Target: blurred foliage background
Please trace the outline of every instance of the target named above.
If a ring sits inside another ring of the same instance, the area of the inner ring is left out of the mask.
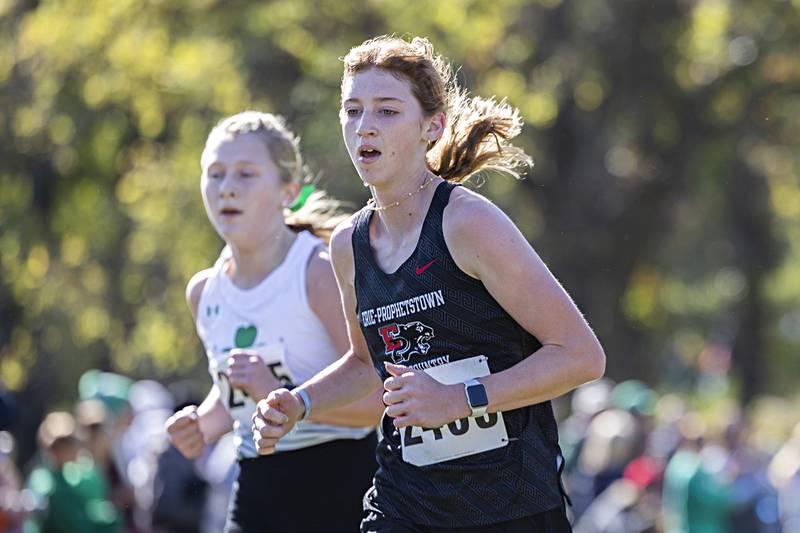
[[[460,68],[459,77],[475,94],[503,96],[521,109],[527,125],[519,142],[535,157],[535,168],[523,181],[488,175],[482,191],[512,216],[580,306],[606,347],[609,375],[616,379],[636,377],[664,390],[720,395],[748,404],[768,393],[796,403],[800,369],[800,0],[417,0],[275,0],[251,2],[240,0],[0,0],[0,381],[18,396],[23,450],[45,411],[73,402],[80,373],[92,367],[168,382],[189,375],[203,383],[206,363],[182,295],[189,276],[212,262],[222,245],[205,216],[199,192],[199,156],[208,130],[222,117],[250,107],[283,114],[302,137],[304,151],[323,188],[358,207],[368,198],[342,147],[337,117],[342,54],[368,37],[385,33],[428,36]],[[726,376],[720,389],[707,377]]]

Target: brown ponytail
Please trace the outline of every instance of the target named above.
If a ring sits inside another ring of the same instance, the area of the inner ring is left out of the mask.
[[[429,169],[435,174],[449,181],[461,182],[480,171],[500,171],[509,173],[518,178],[533,163],[529,155],[509,142],[521,132],[522,121],[518,111],[504,100],[498,102],[493,98],[470,97],[466,90],[458,87],[451,68],[443,57],[435,54],[431,43],[425,38],[415,37],[409,42],[393,36],[381,36],[369,40],[354,48],[344,57],[344,79],[368,68],[376,67],[401,76],[407,80],[424,113],[428,117],[438,112],[445,112],[447,125],[443,136],[428,149],[427,160]]]
[[[282,116],[257,111],[245,111],[221,120],[211,131],[206,142],[206,148],[221,138],[252,133],[256,135],[262,140],[279,171],[281,179],[284,183],[295,182],[308,185],[312,180],[304,163],[299,146],[299,138],[287,126]],[[316,190],[307,198],[302,206],[294,211],[286,209],[284,216],[286,225],[296,231],[307,230],[327,241],[336,225],[349,216],[343,211],[341,203],[331,198],[323,190]]]

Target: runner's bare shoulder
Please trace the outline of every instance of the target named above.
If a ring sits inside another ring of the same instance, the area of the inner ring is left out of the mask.
[[[338,225],[333,232],[330,242],[331,263],[339,281],[348,280],[352,283],[354,272],[354,260],[352,244],[352,237],[355,226],[356,213]]]
[[[186,300],[193,317],[196,318],[197,310],[202,292],[208,279],[212,276],[213,269],[206,269],[194,274],[187,284],[186,291]]]
[[[453,258],[460,269],[472,277],[479,278],[477,264],[481,259],[481,253],[485,258],[494,254],[487,248],[511,234],[515,234],[519,232],[505,213],[487,198],[464,187],[457,187],[453,191],[443,215],[442,226],[446,244]]]

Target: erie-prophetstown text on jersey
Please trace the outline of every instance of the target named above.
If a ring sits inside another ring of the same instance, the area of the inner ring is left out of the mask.
[[[379,323],[401,318],[421,311],[425,311],[445,304],[445,300],[441,290],[437,290],[431,292],[372,309],[365,310],[360,313],[360,318],[362,326],[367,327]]]

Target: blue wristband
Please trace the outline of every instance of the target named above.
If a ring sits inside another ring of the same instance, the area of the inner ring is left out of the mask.
[[[303,421],[307,419],[310,415],[311,409],[311,404],[310,399],[308,394],[305,390],[301,388],[297,388],[292,391],[297,394],[303,402],[304,408],[304,413],[298,421]]]

